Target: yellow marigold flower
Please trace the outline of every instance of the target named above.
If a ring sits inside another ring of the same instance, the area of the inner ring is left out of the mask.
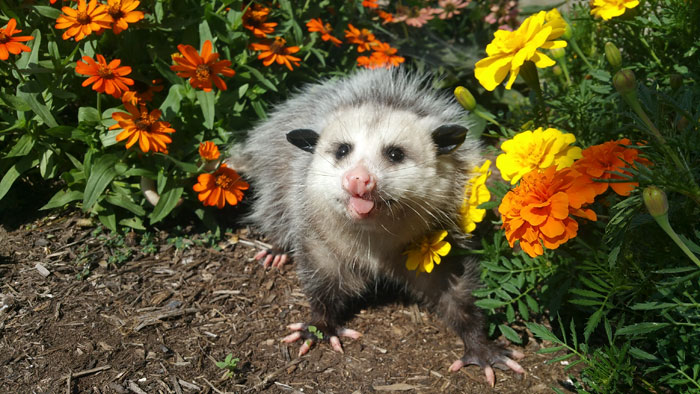
[[[443,240],[447,235],[447,231],[441,230],[430,235],[424,236],[420,242],[414,244],[407,250],[403,254],[408,256],[405,265],[408,270],[414,270],[418,269],[418,272],[425,272],[429,273],[433,270],[434,266],[440,264],[441,260],[441,256],[445,256],[451,251],[451,246],[449,242]]]
[[[475,66],[475,76],[486,90],[493,91],[505,78],[509,71],[510,75],[505,88],[510,89],[525,61],[532,61],[536,67],[543,68],[553,66],[556,62],[543,53],[539,49],[550,49],[566,47],[567,43],[562,40],[555,40],[564,34],[566,23],[555,9],[548,12],[542,11],[527,18],[516,31],[499,30],[494,33],[494,39],[486,48],[487,57],[477,62]]]
[[[596,17],[600,17],[604,20],[609,20],[614,17],[621,16],[628,9],[633,8],[640,4],[638,0],[591,0],[590,5],[591,9],[590,13]]]
[[[539,128],[533,131],[525,131],[506,141],[501,146],[501,150],[505,152],[497,157],[496,164],[504,180],[509,181],[513,184],[517,183],[523,175],[534,169],[544,169],[554,165],[559,169],[571,166],[575,160],[582,157],[581,148],[570,146],[576,140],[573,134],[565,133],[553,128],[544,129]]]
[[[475,230],[476,224],[482,221],[486,214],[486,210],[477,208],[480,204],[490,201],[491,195],[486,185],[486,180],[491,174],[490,167],[491,161],[487,159],[481,167],[474,167],[472,173],[472,177],[467,183],[465,190],[465,195],[460,212],[462,220],[462,228],[465,233],[470,233]]]

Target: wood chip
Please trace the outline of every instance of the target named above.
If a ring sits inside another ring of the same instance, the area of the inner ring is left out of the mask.
[[[41,275],[44,277],[48,277],[51,274],[49,270],[44,267],[41,263],[36,263],[35,268],[39,273]]]
[[[411,385],[403,383],[398,383],[396,384],[380,386],[372,386],[374,390],[379,391],[405,391],[414,390],[420,388],[417,386]]]
[[[181,379],[178,379],[178,381],[181,386],[191,390],[200,391],[202,390],[202,388],[195,384],[185,381]]]
[[[129,381],[128,388],[133,392],[137,394],[148,394],[140,388],[134,381]]]

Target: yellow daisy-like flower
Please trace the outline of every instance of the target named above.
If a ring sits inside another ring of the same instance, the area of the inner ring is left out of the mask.
[[[473,176],[467,183],[465,190],[465,196],[460,211],[462,222],[462,228],[465,233],[470,233],[474,231],[477,223],[481,222],[485,218],[486,210],[477,208],[480,204],[490,201],[491,195],[485,183],[487,179],[491,174],[490,167],[491,161],[487,159],[481,167],[474,167],[472,172]]]
[[[516,184],[523,175],[534,169],[544,169],[553,165],[558,169],[570,167],[575,160],[582,157],[581,148],[570,146],[576,139],[573,134],[565,133],[553,128],[544,129],[539,128],[533,131],[525,131],[506,141],[501,145],[501,149],[504,153],[497,157],[496,164],[504,180],[508,181],[512,184]]]
[[[430,235],[424,236],[420,242],[414,244],[407,250],[403,254],[408,256],[405,265],[408,270],[414,270],[418,269],[418,272],[425,272],[429,273],[433,270],[434,266],[440,264],[441,260],[441,256],[445,256],[451,251],[451,246],[449,242],[443,240],[447,235],[447,231],[441,230]]]
[[[633,8],[639,5],[639,0],[591,0],[590,5],[591,9],[590,13],[596,17],[599,17],[607,21],[614,17],[620,16],[625,13],[627,9]]]
[[[475,66],[475,75],[483,87],[492,92],[505,78],[510,71],[509,79],[506,84],[506,89],[510,89],[525,61],[532,61],[536,67],[543,68],[553,66],[556,62],[538,49],[550,49],[566,47],[567,43],[562,40],[555,40],[565,33],[566,23],[557,10],[553,9],[548,12],[542,11],[527,18],[516,31],[499,30],[494,33],[494,39],[486,48],[487,57],[477,62]]]

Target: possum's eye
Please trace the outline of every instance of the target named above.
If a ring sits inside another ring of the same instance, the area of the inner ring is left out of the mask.
[[[393,163],[398,163],[402,162],[405,156],[404,152],[401,148],[393,146],[389,147],[385,150],[385,154],[388,159]]]
[[[335,153],[335,157],[338,161],[348,155],[351,150],[351,146],[347,143],[343,143],[338,146],[338,147]]]

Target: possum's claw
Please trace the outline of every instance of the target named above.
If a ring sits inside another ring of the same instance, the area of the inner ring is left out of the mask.
[[[272,249],[267,249],[257,253],[254,257],[254,259],[259,261],[263,259],[262,263],[265,269],[270,267],[277,268],[281,268],[288,260],[288,255],[283,253],[276,253],[276,251]]]
[[[514,359],[518,360],[524,357],[524,354],[518,351],[512,350],[509,353],[510,357],[500,354],[493,354],[485,359],[478,356],[465,354],[462,358],[455,361],[449,368],[452,373],[467,365],[477,365],[483,368],[487,382],[491,387],[495,387],[495,375],[492,365],[500,369],[510,369],[519,374],[523,374],[526,371]]]
[[[308,330],[310,326],[304,323],[296,323],[288,325],[288,329],[289,329],[295,332],[283,338],[281,342],[292,343],[300,339],[304,339],[304,341],[300,347],[298,356],[301,356],[307,353],[318,338],[317,334]],[[339,336],[357,339],[363,335],[359,332],[351,329],[343,328],[336,329],[336,334],[326,337],[334,350],[341,353],[344,353]]]

